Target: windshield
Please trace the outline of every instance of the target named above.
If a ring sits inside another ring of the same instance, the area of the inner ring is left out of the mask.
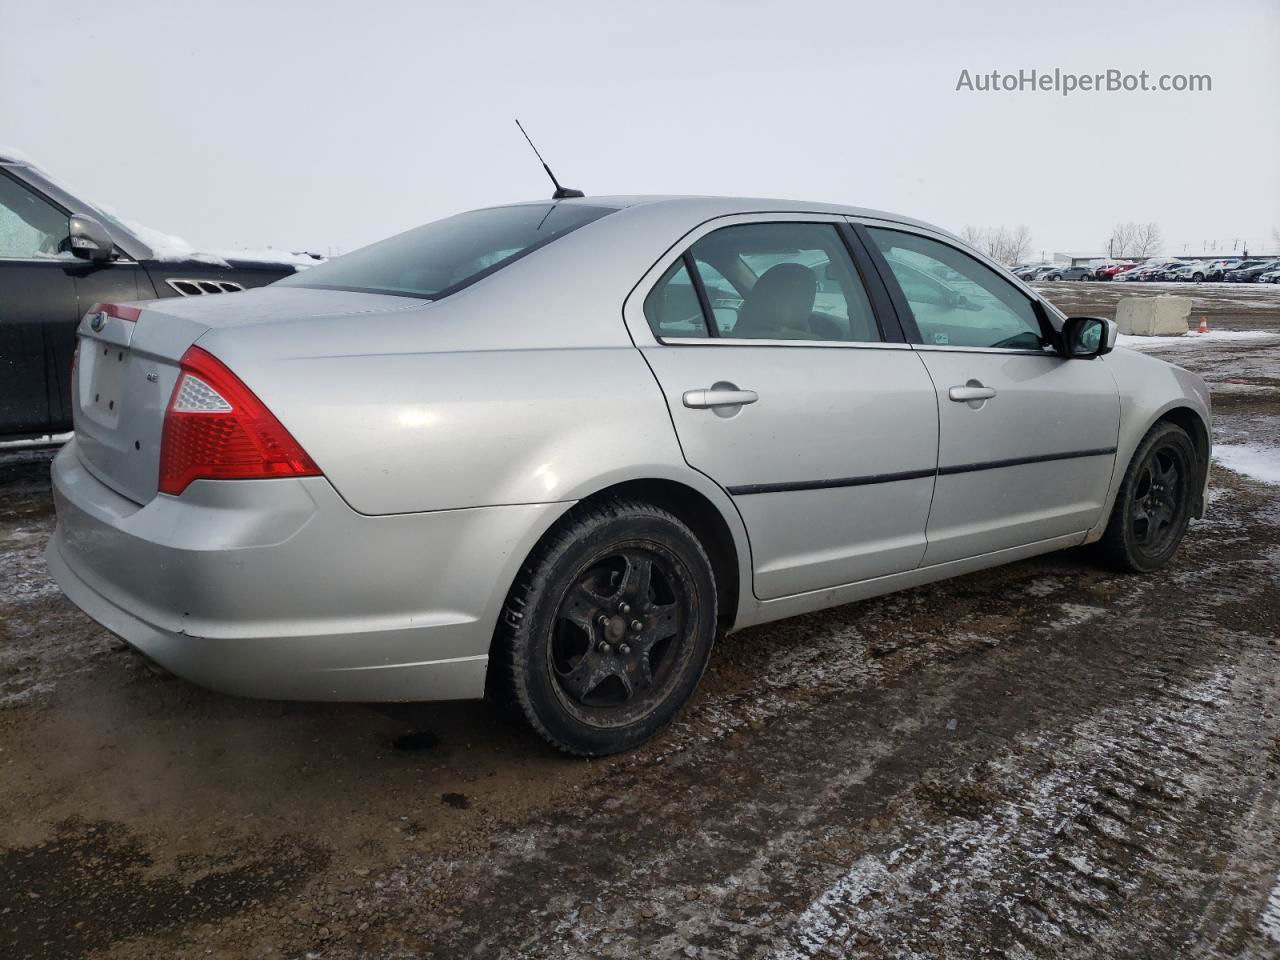
[[[438,300],[494,272],[526,254],[582,226],[613,212],[615,208],[578,204],[545,203],[475,210],[421,226],[323,263],[277,282],[281,285],[382,293]]]

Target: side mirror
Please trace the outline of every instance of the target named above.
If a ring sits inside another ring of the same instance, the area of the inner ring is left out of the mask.
[[[1069,358],[1090,359],[1111,352],[1115,345],[1118,327],[1114,321],[1093,317],[1072,317],[1065,321],[1062,332],[1063,355]]]
[[[114,249],[114,242],[111,235],[102,223],[87,214],[72,214],[69,219],[69,239],[71,252],[78,258],[96,262],[106,261],[112,257]]]

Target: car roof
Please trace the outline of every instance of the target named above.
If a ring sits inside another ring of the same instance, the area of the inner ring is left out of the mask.
[[[887,211],[829,202],[771,198],[706,195],[608,195],[604,196],[566,199],[552,202],[614,208],[620,210],[628,208],[661,206],[663,212],[670,212],[673,218],[696,218],[696,222],[724,216],[760,213],[782,213],[823,214],[884,220],[923,228],[959,240],[952,232],[927,222]],[[546,204],[547,200],[524,202],[530,204]]]

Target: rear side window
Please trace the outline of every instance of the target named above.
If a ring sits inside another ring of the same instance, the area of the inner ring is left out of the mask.
[[[520,257],[614,211],[614,208],[581,204],[549,203],[492,208],[472,211],[427,224],[318,265],[278,283],[290,286],[382,293],[438,300],[504,267]]]
[[[699,299],[683,258],[673,264],[649,293],[644,302],[644,312],[647,320],[656,337],[663,338],[707,337],[708,333]]]
[[[862,280],[836,228],[832,224],[772,222],[727,226],[698,239],[681,260],[672,265],[645,299],[645,315],[657,338],[712,336],[728,340],[788,340],[818,342],[876,342],[882,338]],[[699,282],[711,316],[705,316],[698,294]]]
[[[837,230],[832,224],[773,222],[728,226],[699,239],[690,250],[712,303],[718,335],[722,338],[851,342],[873,342],[881,339],[867,293]]]

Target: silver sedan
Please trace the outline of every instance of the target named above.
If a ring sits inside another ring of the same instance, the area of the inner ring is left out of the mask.
[[[603,754],[637,745],[671,720],[695,689],[718,635],[1096,540],[1099,558],[1126,571],[1151,571],[1168,563],[1206,498],[1211,405],[1200,377],[1115,345],[1113,322],[1070,317],[947,232],[894,214],[822,204],[723,198],[616,197],[539,202],[472,211],[409,231],[258,290],[212,298],[97,306],[81,321],[74,377],[75,435],[52,464],[58,523],[46,557],[63,591],[96,621],[175,673],[219,690],[256,697],[345,700],[511,699],[546,740],[574,754]]]

